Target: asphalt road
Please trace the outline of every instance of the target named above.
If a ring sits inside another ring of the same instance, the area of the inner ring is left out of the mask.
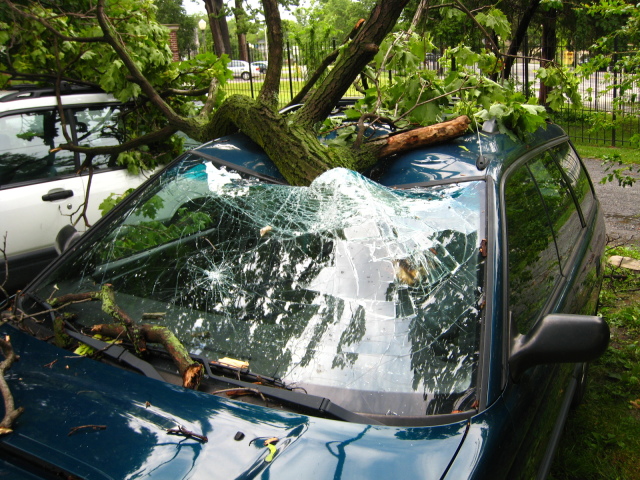
[[[600,160],[592,159],[583,159],[593,181],[597,195],[602,205],[608,237],[613,243],[632,243],[640,247],[640,176],[637,176],[639,180],[631,187],[621,188],[616,181],[603,184],[599,183],[605,174]]]

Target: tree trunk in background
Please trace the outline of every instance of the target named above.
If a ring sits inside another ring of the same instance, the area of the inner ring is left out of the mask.
[[[246,33],[248,32],[248,20],[247,15],[243,7],[243,0],[235,0],[235,7],[233,10],[236,22],[236,29],[239,48],[238,57],[240,60],[249,61],[246,37]]]
[[[557,48],[557,44],[556,27],[558,11],[556,9],[552,9],[545,13],[542,27],[542,36],[541,55],[542,59],[541,66],[546,67],[549,62],[554,62]],[[538,101],[540,105],[547,105],[547,96],[551,89],[542,82],[540,86]]]
[[[225,12],[225,8],[223,0],[204,0],[205,7],[208,15],[209,24],[212,34],[214,45],[214,51],[217,56],[220,56],[225,53],[233,59],[230,42],[229,33]]]
[[[532,0],[523,14],[508,50],[502,76],[504,80],[509,79],[514,62],[526,35],[529,26],[533,17],[537,10],[541,0]]]

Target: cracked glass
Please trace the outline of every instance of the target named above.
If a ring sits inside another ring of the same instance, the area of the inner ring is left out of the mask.
[[[227,357],[247,362],[251,371],[283,379],[286,385],[329,398],[342,407],[361,413],[404,416],[449,413],[474,409],[479,330],[483,312],[484,257],[480,250],[486,227],[484,181],[469,181],[403,189],[386,188],[357,173],[342,169],[329,170],[307,187],[290,187],[242,173],[189,154],[161,175],[80,243],[77,249],[37,287],[40,297],[92,291],[111,283],[117,304],[136,321],[165,325],[177,335],[190,352],[215,360]],[[112,321],[95,301],[67,307],[86,326]]]

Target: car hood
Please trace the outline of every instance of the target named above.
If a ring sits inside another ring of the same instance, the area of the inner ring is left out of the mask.
[[[429,427],[392,427],[354,424],[299,415],[230,400],[151,379],[83,357],[76,356],[6,326],[1,333],[9,333],[14,349],[20,358],[6,375],[17,405],[25,409],[14,425],[14,432],[3,437],[0,443],[0,469],[15,478],[38,478],[54,472],[86,479],[183,479],[249,479],[254,478],[291,479],[392,478],[402,472],[404,478],[441,478],[458,450],[467,430],[467,422]],[[196,438],[170,434],[167,430],[180,428],[208,437],[206,443]],[[275,449],[265,446],[266,439],[278,438]]]

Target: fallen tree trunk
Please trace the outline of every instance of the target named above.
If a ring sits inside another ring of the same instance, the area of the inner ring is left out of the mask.
[[[214,121],[209,125],[211,138],[218,138],[238,130],[242,131],[261,147],[274,163],[289,184],[302,186],[308,185],[318,176],[329,169],[341,167],[357,171],[362,171],[374,165],[380,158],[429,144],[446,141],[465,133],[471,121],[465,115],[450,121],[378,138],[371,142],[364,143],[360,148],[353,149],[348,147],[328,146],[321,143],[312,129],[298,124],[295,116],[287,117],[275,112],[267,105],[244,96],[237,95],[228,98],[214,114]]]
[[[432,144],[445,142],[450,140],[465,133],[469,127],[470,121],[467,116],[461,116],[452,120],[429,126],[415,129],[388,136],[384,139],[384,143],[376,153],[377,157],[380,158]]]

